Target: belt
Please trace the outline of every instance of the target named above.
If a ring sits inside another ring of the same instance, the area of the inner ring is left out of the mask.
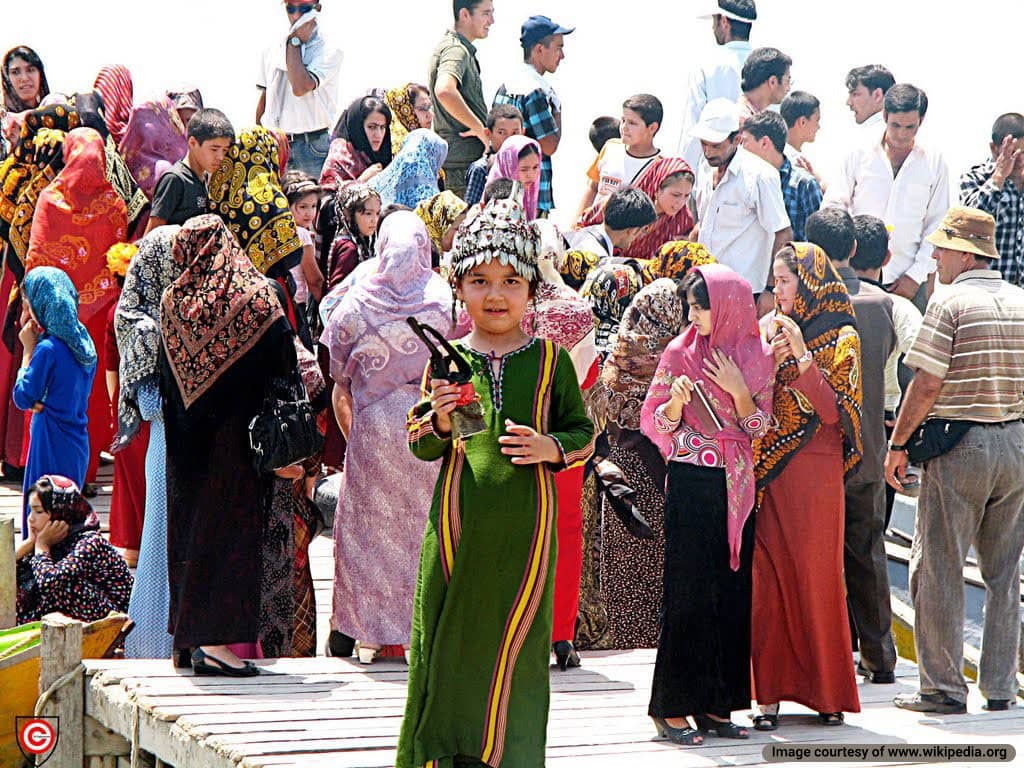
[[[286,133],[285,135],[289,142],[293,142],[298,139],[308,139],[317,138],[327,133],[329,130],[325,128],[303,133]]]

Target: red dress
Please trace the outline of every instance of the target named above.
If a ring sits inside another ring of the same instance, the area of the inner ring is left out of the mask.
[[[754,694],[760,705],[792,700],[820,713],[861,711],[853,665],[843,575],[844,501],[843,448],[835,394],[814,364],[792,385],[810,400],[822,423],[816,435],[791,459],[785,469],[767,487],[756,517],[756,540],[753,563],[752,658]]]
[[[113,487],[110,512],[110,542],[117,547],[138,551],[141,541],[146,497],[145,462],[148,447],[150,423],[144,420],[138,433],[125,449],[115,454]],[[107,320],[104,349],[104,371],[118,371],[120,360],[114,328],[115,301],[106,316]],[[108,415],[112,411],[115,422],[119,388],[115,390],[112,405],[108,406]],[[105,376],[97,376],[105,385]]]
[[[0,457],[2,461],[15,467],[24,467],[23,454],[23,442],[27,444],[27,434],[25,428],[25,415],[13,404],[12,393],[21,364],[23,349],[19,341],[15,340],[13,353],[5,345],[0,342],[0,399]],[[15,283],[12,269],[6,269],[0,285],[0,302],[7,302]],[[19,312],[20,303],[8,309],[7,312]],[[15,335],[21,327],[15,323]]]

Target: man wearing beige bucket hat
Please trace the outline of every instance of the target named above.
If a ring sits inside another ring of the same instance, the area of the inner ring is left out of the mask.
[[[938,279],[951,287],[930,301],[920,332],[904,363],[916,373],[903,402],[886,459],[886,480],[898,490],[906,476],[909,448],[924,465],[910,565],[910,589],[915,611],[915,642],[920,674],[920,691],[896,697],[895,706],[914,711],[954,714],[966,712],[967,686],[962,673],[964,602],[962,568],[968,547],[975,546],[987,591],[979,683],[988,710],[1005,710],[1016,695],[1017,650],[1019,639],[1019,564],[1024,542],[1024,396],[1024,290],[1005,281],[993,267],[999,255],[995,245],[995,219],[976,208],[953,207],[927,241],[933,245]]]

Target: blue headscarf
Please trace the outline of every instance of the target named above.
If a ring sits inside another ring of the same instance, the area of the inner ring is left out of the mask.
[[[97,365],[97,355],[95,346],[78,317],[78,293],[67,274],[56,267],[35,267],[27,273],[22,284],[22,289],[36,318],[46,333],[59,339],[67,345],[75,359],[84,369]]]
[[[369,185],[380,194],[382,207],[394,204],[401,204],[413,209],[421,202],[439,194],[438,177],[448,152],[447,142],[431,130],[418,128],[410,133],[398,154],[390,165],[370,180]]]

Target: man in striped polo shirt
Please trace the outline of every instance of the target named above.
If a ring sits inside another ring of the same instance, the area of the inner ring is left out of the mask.
[[[951,208],[937,231],[926,239],[935,247],[938,279],[951,287],[929,303],[919,335],[904,361],[916,373],[902,405],[886,459],[886,480],[899,490],[907,468],[906,446],[915,430],[926,418],[968,423],[962,438],[948,451],[927,461],[921,486],[910,566],[910,588],[915,614],[915,642],[920,675],[920,692],[896,697],[895,706],[915,711],[954,714],[966,712],[967,686],[962,673],[964,602],[962,569],[969,546],[974,545],[987,591],[979,686],[990,710],[1005,710],[1016,695],[1017,651],[1020,631],[1019,564],[1024,543],[1024,301],[1024,290],[1005,281],[993,267],[999,255],[995,245],[994,217],[975,208]]]

